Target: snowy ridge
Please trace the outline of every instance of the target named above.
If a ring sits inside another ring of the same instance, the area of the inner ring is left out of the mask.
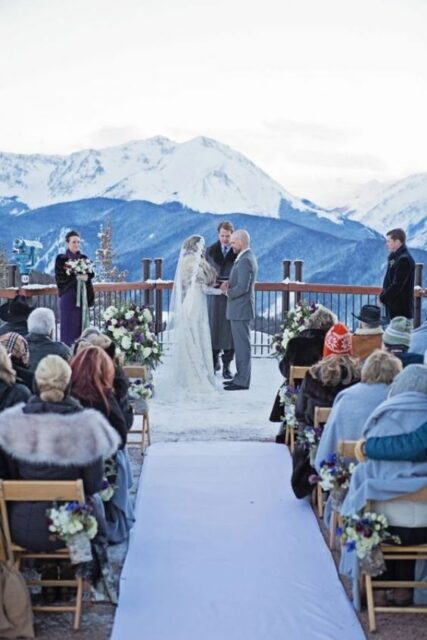
[[[313,211],[314,207],[293,196],[243,155],[226,145],[205,137],[198,137],[182,143],[176,143],[164,137],[158,137],[99,150],[89,149],[76,152],[68,156],[28,155],[0,153],[0,197],[16,197],[31,208],[94,197],[105,197],[127,200],[143,200],[159,204],[178,202],[195,211],[223,214],[233,212],[278,217],[281,200],[286,200],[293,208],[303,211]],[[315,213],[325,215],[318,208]]]
[[[419,173],[395,182],[387,183],[371,182],[361,187],[351,200],[345,215],[351,219],[356,220],[383,233],[394,227],[402,227],[407,231],[408,243],[412,247],[427,248],[427,173]]]

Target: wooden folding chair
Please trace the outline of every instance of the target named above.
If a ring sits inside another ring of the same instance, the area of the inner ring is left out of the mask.
[[[19,571],[22,559],[45,559],[62,561],[70,561],[70,555],[67,547],[51,552],[32,552],[14,543],[11,535],[8,516],[7,503],[29,501],[33,502],[46,501],[55,501],[59,502],[74,501],[85,503],[83,481],[79,479],[74,481],[30,481],[18,480],[6,481],[0,480],[0,509],[6,544],[8,545],[8,556],[13,558],[14,563]],[[61,587],[76,587],[76,599],[74,604],[62,605],[41,605],[33,606],[34,611],[55,613],[70,612],[74,613],[74,630],[78,630],[80,626],[84,583],[82,578],[75,579],[39,580],[27,580],[28,586]]]
[[[314,427],[318,428],[321,424],[325,424],[332,410],[330,407],[320,407],[316,406],[314,414]],[[315,491],[315,501],[317,505],[317,511],[319,518],[323,517],[324,508],[325,500],[325,494],[322,489],[319,483],[317,483]]]
[[[338,512],[332,510],[331,520],[329,542],[329,546],[331,550],[335,550],[336,540],[336,530],[338,526],[341,527],[343,522],[342,517]],[[337,454],[342,457],[347,458],[355,458],[354,450],[357,441],[349,440],[339,440],[337,447]]]
[[[134,416],[141,416],[141,428],[134,428],[135,420],[129,432],[130,435],[137,435],[141,434],[141,454],[143,455],[145,451],[145,448],[151,444],[151,440],[150,425],[148,409],[142,412],[138,412],[134,404]],[[144,381],[146,374],[146,367],[139,365],[127,365],[123,368],[125,373],[129,379],[136,379],[140,378]],[[130,442],[128,443],[131,445],[134,443]],[[146,438],[147,445],[145,442]]]
[[[302,381],[310,367],[308,366],[302,366],[290,365],[289,380],[288,382],[289,386],[295,388],[297,381]],[[286,425],[285,434],[285,444],[289,446],[291,452],[293,452],[295,444],[295,428]]]
[[[382,581],[374,579],[365,573],[365,581],[367,600],[369,627],[370,632],[376,631],[376,613],[422,613],[427,614],[427,607],[411,606],[377,606],[374,604],[373,589],[406,588],[427,588],[427,580],[423,581]],[[381,547],[385,560],[427,560],[427,545],[412,546],[392,545],[381,544]],[[423,502],[427,501],[427,486],[422,489],[414,493],[398,497],[392,501],[404,501]],[[369,504],[366,509],[370,511],[373,510]]]

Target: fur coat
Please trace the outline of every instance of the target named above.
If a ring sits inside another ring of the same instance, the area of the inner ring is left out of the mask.
[[[100,413],[92,409],[83,410],[75,400],[74,407],[58,402],[58,412],[46,412],[46,406],[35,397],[35,412],[24,412],[23,407],[28,405],[19,404],[0,413],[0,477],[4,479],[43,480],[68,480],[83,479],[85,493],[90,496],[100,490],[104,473],[104,460],[113,455],[120,443],[120,438],[116,431]],[[50,502],[21,502],[11,504],[9,513],[12,536],[14,542],[34,551],[50,550],[63,546],[63,542],[50,540],[46,517],[46,509],[50,507]]]

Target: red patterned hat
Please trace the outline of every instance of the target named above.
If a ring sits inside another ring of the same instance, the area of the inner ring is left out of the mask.
[[[351,335],[347,327],[341,323],[336,323],[330,328],[325,337],[323,351],[323,357],[326,357],[330,355],[352,355],[352,342]]]

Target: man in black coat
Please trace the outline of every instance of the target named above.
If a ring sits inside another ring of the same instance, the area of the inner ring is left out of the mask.
[[[18,294],[12,299],[0,306],[0,332],[0,336],[10,332],[18,333],[25,337],[28,332],[27,321],[28,317],[35,307],[29,305],[25,296]]]
[[[214,296],[208,296],[208,307],[214,365],[215,372],[220,369],[219,355],[223,351],[222,359],[223,365],[223,378],[230,379],[233,377],[230,370],[230,364],[234,356],[234,347],[232,338],[230,321],[226,319],[227,296]],[[229,275],[237,256],[230,247],[230,239],[234,229],[232,224],[227,221],[223,221],[218,226],[218,241],[208,247],[206,254],[207,261],[216,269],[218,276],[218,285],[228,281]]]
[[[397,228],[386,233],[386,242],[389,253],[387,270],[383,284],[383,289],[379,297],[381,302],[385,306],[386,316],[389,321],[397,316],[403,316],[409,319],[413,319],[414,305],[414,295],[415,263],[406,246],[406,235],[403,229]]]
[[[43,307],[39,307],[32,312],[28,318],[27,324],[29,333],[26,337],[29,350],[29,369],[34,373],[39,362],[47,355],[58,355],[67,361],[71,359],[71,351],[69,347],[63,343],[53,339],[55,328],[55,316],[51,309]]]

